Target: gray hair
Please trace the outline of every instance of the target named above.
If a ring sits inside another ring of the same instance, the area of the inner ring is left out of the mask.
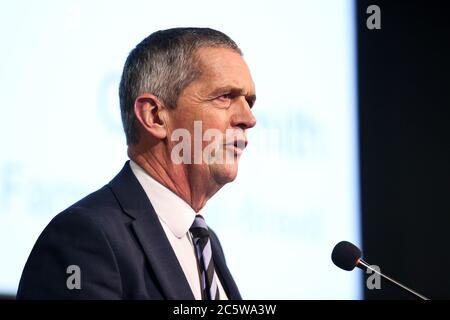
[[[120,83],[119,90],[120,105],[122,121],[128,145],[136,144],[139,140],[138,122],[134,110],[134,104],[137,97],[144,93],[151,93],[157,96],[168,108],[175,108],[180,92],[200,76],[200,69],[194,53],[200,48],[206,47],[229,48],[242,55],[241,51],[235,42],[222,32],[208,28],[172,28],[174,29],[161,30],[151,34],[136,46],[130,53],[125,63]]]

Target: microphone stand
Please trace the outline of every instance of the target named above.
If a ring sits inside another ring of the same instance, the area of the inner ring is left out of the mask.
[[[362,259],[358,259],[356,266],[361,269],[366,271],[368,269],[372,271],[394,284],[402,288],[416,297],[417,297],[423,300],[429,300],[428,298],[411,289],[391,278],[385,275],[377,270],[373,268],[366,262]]]

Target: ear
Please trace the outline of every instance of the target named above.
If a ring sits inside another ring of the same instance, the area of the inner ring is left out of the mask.
[[[137,97],[135,101],[134,108],[135,115],[145,131],[149,133],[154,137],[161,140],[166,138],[167,136],[166,124],[164,122],[164,117],[161,117],[163,112],[165,112],[165,107],[163,103],[153,94],[146,93]]]

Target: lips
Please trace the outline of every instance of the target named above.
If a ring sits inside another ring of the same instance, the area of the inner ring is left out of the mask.
[[[246,147],[248,143],[248,141],[244,139],[235,139],[234,141],[226,144],[225,146],[234,150],[234,153],[237,155],[241,155],[243,151]]]
[[[234,146],[243,150],[244,149],[245,149],[248,143],[248,141],[247,140],[239,139],[237,140],[235,140],[233,144]]]

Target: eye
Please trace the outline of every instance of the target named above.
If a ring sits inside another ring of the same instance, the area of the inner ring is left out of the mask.
[[[217,99],[222,100],[220,101],[225,101],[233,99],[232,98],[232,97],[231,93],[225,93],[227,94],[223,94],[217,97]]]
[[[222,94],[216,97],[215,100],[219,106],[223,108],[227,108],[231,106],[232,101],[234,97],[233,97],[232,93],[224,93],[226,94]]]

